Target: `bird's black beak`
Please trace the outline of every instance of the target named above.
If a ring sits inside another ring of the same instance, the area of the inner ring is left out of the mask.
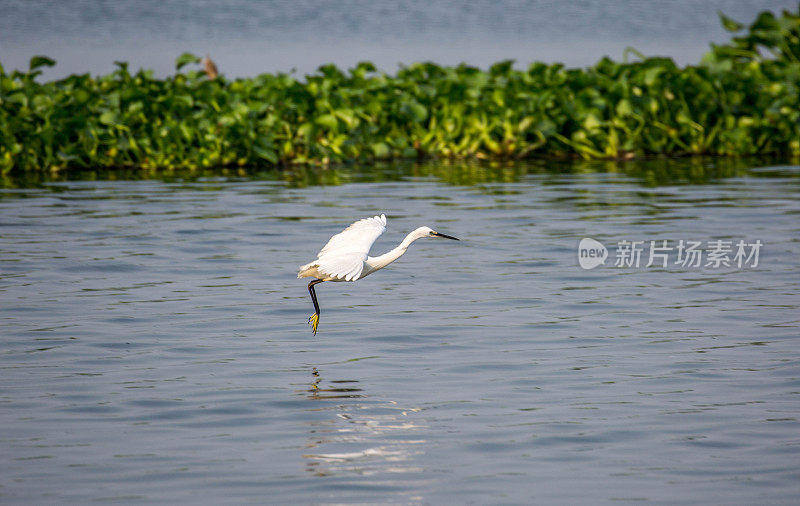
[[[434,236],[448,239],[455,240],[459,240],[458,238],[444,234],[437,232],[433,232],[433,234]]]

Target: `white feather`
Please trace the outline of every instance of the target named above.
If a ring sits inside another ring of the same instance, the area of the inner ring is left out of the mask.
[[[375,241],[386,229],[386,218],[384,214],[356,221],[343,231],[333,236],[317,255],[317,260],[301,267],[299,277],[306,271],[315,267],[322,279],[326,278],[339,281],[352,281],[358,279],[364,270],[369,251]]]
[[[366,256],[375,240],[386,230],[386,217],[383,215],[364,219],[355,222],[349,226],[343,231],[331,237],[327,244],[321,250],[316,257],[321,258],[326,254],[357,253]]]

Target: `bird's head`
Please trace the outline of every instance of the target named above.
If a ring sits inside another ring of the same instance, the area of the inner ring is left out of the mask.
[[[437,232],[426,226],[418,228],[417,231],[421,237],[432,237],[449,239],[454,240],[459,240],[458,238]]]

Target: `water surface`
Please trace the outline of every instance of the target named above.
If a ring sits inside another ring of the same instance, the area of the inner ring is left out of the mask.
[[[644,166],[577,166],[565,172],[534,166],[433,165],[213,176],[150,175],[151,179],[86,173],[68,179],[6,180],[0,201],[0,456],[0,499],[10,503],[181,503],[602,504],[623,501],[656,504],[793,504],[798,496],[800,356],[797,346],[800,296],[800,166],[778,163],[760,167],[704,162],[698,166],[664,161]],[[354,284],[326,283],[317,287],[323,314],[316,338],[305,323],[312,309],[304,281],[295,279],[297,266],[312,259],[328,238],[357,218],[385,212],[390,226],[372,251],[381,254],[423,223],[463,241],[420,240],[394,265]],[[757,268],[615,268],[612,261],[591,271],[578,267],[577,244],[585,236],[611,247],[621,240],[761,240],[764,244]]]
[[[399,65],[428,60],[451,66],[464,62],[485,68],[499,60],[514,59],[523,68],[533,61],[563,62],[570,66],[591,66],[604,56],[622,60],[626,46],[632,46],[648,55],[670,56],[682,64],[697,63],[712,42],[725,43],[731,38],[721,27],[717,15],[718,10],[748,25],[761,10],[798,9],[796,0],[664,0],[657,2],[634,0],[501,0],[461,2],[453,0],[430,0],[423,2],[376,0],[274,0],[255,2],[247,0],[139,0],[135,2],[112,2],[99,0],[3,0],[0,21],[0,61],[8,69],[26,69],[32,55],[45,54],[59,61],[56,68],[45,70],[45,79],[76,73],[109,73],[115,69],[113,61],[129,61],[132,69],[154,69],[159,76],[174,73],[174,59],[184,51],[212,55],[222,72],[229,77],[251,76],[265,72],[288,72],[295,68],[300,77],[329,62],[347,68],[363,60],[373,61],[381,70],[394,73]]]

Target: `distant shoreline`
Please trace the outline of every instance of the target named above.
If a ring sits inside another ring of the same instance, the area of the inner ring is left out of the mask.
[[[560,64],[533,63],[525,69],[516,68],[511,60],[496,63],[486,70],[467,65],[449,66],[417,62],[388,75],[366,61],[346,71],[329,64],[302,79],[286,74],[262,74],[253,78],[229,80],[223,75],[213,80],[200,69],[200,58],[187,52],[176,60],[176,74],[159,80],[151,71],[130,72],[126,63],[118,63],[115,72],[95,78],[86,74],[40,83],[39,73],[56,62],[46,57],[33,57],[28,72],[3,72],[0,76],[0,168],[3,172],[99,167],[183,168],[312,165],[394,159],[423,159],[432,158],[498,160],[541,158],[626,159],[653,156],[800,154],[800,46],[796,42],[800,29],[800,15],[788,12],[781,23],[766,10],[747,28],[723,15],[722,22],[736,37],[728,44],[717,45],[696,65],[678,66],[669,58],[647,58],[632,49],[623,63],[604,58],[588,69],[569,69]]]

